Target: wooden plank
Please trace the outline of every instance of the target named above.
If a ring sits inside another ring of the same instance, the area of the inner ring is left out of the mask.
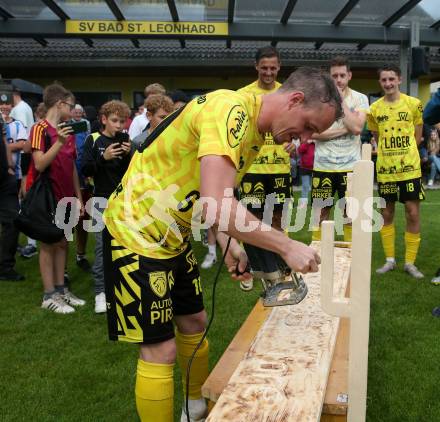
[[[231,420],[235,422],[260,421],[280,422],[285,421],[296,421],[300,422],[319,421],[340,319],[323,313],[320,306],[320,273],[306,274],[305,279],[309,289],[308,297],[298,305],[273,308],[268,318],[260,330],[249,351],[241,361],[220,398],[208,417],[207,422]],[[351,249],[335,248],[335,295],[343,298],[349,276]]]
[[[336,344],[331,367],[329,375],[322,413],[325,415],[347,415],[347,403],[341,402],[342,395],[346,395],[348,391],[348,358],[349,336],[349,320],[341,317],[339,331],[337,337]],[[321,418],[321,422],[322,422],[326,419]]]
[[[212,371],[202,387],[202,395],[211,401],[216,402],[226,386],[233,373],[244,356],[248,351],[251,344],[272,309],[263,307],[261,300],[258,300],[253,309],[233,339]]]

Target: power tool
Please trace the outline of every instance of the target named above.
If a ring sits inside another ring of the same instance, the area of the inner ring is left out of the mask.
[[[251,273],[256,278],[260,278],[264,289],[262,300],[265,307],[270,307],[286,305],[294,305],[300,303],[307,296],[308,289],[302,277],[291,270],[290,268],[278,254],[249,244],[243,244],[244,248],[247,254],[250,264]]]

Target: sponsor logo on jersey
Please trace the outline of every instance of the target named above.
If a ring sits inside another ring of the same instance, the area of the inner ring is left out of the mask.
[[[324,178],[321,183],[321,186],[324,187],[331,187],[332,185],[332,183],[330,179],[328,178]]]
[[[186,260],[190,267],[187,272],[188,273],[190,273],[193,269],[193,268],[197,266],[197,262],[193,252],[191,249],[186,255]]]
[[[281,187],[285,188],[286,187],[285,180],[284,178],[275,178],[275,188],[283,188]]]
[[[233,148],[238,146],[245,135],[248,128],[249,122],[248,116],[241,105],[235,105],[230,111],[227,120],[227,137],[229,145]]]
[[[378,123],[382,123],[387,121],[389,120],[389,116],[385,115],[379,115],[381,116],[377,116],[377,121]]]
[[[168,274],[167,279],[168,277],[168,284],[169,290],[173,290],[172,289],[174,285],[174,279],[172,271],[169,271]]]
[[[245,182],[242,184],[243,192],[246,194],[250,192],[252,188],[252,183],[249,182]]]
[[[254,192],[256,192],[260,191],[264,192],[264,184],[261,182],[257,182],[254,186]]]
[[[317,188],[319,186],[320,180],[318,177],[314,177],[312,183],[314,188]]]
[[[149,283],[152,290],[159,298],[161,298],[165,296],[167,289],[167,281],[166,272],[164,271],[156,271],[158,272],[153,272],[149,273]]]
[[[398,112],[398,116],[399,116],[397,121],[408,121],[406,122],[410,121],[408,119],[408,112]]]

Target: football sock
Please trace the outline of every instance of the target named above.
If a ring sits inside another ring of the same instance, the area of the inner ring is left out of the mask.
[[[173,422],[173,407],[174,389],[173,370],[174,364],[161,364],[148,362],[138,359],[137,372],[135,391],[137,411],[141,422]]]
[[[405,253],[405,263],[414,264],[414,263],[416,259],[421,239],[420,234],[421,233],[415,233],[405,232],[405,244],[406,248]]]
[[[208,244],[208,252],[213,255],[216,255],[216,244],[210,245],[212,244]]]
[[[343,231],[344,241],[349,242],[353,241],[352,240],[352,225],[350,224],[344,224],[343,227]]]
[[[191,365],[189,389],[188,394],[189,399],[197,399],[201,398],[201,388],[203,384],[208,376],[208,362],[209,344],[206,337],[195,355]],[[183,334],[176,330],[177,360],[182,372],[182,381],[184,394],[186,394],[186,381],[187,369],[190,358],[195,348],[200,341],[204,333],[200,333],[191,335]]]
[[[381,230],[380,232],[382,240],[382,243],[386,259],[387,258],[393,258],[394,260],[395,254],[395,228],[394,224],[389,224],[391,225],[384,225]]]

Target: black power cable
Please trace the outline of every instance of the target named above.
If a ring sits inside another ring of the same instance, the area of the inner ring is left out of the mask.
[[[186,374],[186,384],[185,405],[185,409],[187,422],[191,422],[189,414],[189,393],[190,373],[193,360],[197,352],[201,346],[212,324],[214,318],[215,304],[215,296],[216,288],[219,276],[227,253],[231,242],[231,237],[229,237],[225,251],[223,254],[222,259],[218,267],[216,275],[214,280],[212,289],[211,312],[210,318],[208,324],[204,333],[201,339],[194,350],[190,358],[187,369]]]

